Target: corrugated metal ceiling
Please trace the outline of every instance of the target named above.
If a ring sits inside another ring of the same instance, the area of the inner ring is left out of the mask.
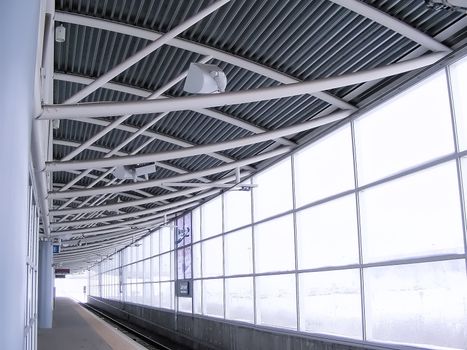
[[[300,80],[313,80],[371,68],[396,62],[418,48],[419,44],[369,19],[326,0],[255,1],[247,0],[233,0],[178,36],[183,39],[241,57]],[[136,150],[152,137],[156,138],[139,152],[154,153],[178,149],[184,146],[210,144],[254,135],[234,122],[239,119],[269,131],[303,122],[330,108],[330,104],[310,95],[304,95],[287,98],[220,107],[215,110],[234,118],[230,124],[194,111],[171,112],[119,151],[128,154]],[[64,22],[67,32],[67,40],[63,43],[55,43],[54,64],[56,72],[95,79],[113,67],[149,44],[147,40],[109,31]],[[56,0],[56,11],[88,16],[165,33],[213,2],[196,0],[126,1]],[[195,62],[204,57],[196,53],[165,45],[113,79],[112,82],[151,92],[163,86],[186,70],[191,62]],[[404,22],[433,37],[454,24],[464,16],[459,13],[447,11],[436,12],[426,7],[423,0],[365,0],[366,3]],[[219,166],[228,161],[242,160],[275,146],[273,140],[248,146],[227,150],[216,155],[202,155],[165,161],[167,167],[177,167],[176,171],[159,168],[149,179],[162,179],[186,172],[192,172]],[[152,121],[156,114],[134,115],[92,145],[102,150],[85,150],[76,156],[74,160],[97,159],[104,156],[103,149],[111,150],[132,135],[133,131]],[[228,63],[214,59],[209,62],[221,66],[229,80],[227,91],[237,91],[279,85],[276,81]],[[82,143],[103,129],[105,124],[117,119],[109,116],[96,124],[81,120],[62,120],[59,128],[54,130],[54,140],[62,142]],[[89,102],[138,100],[142,97],[101,87],[82,101]],[[62,103],[83,88],[83,84],[56,80],[54,84],[54,103]],[[387,78],[347,101],[359,107],[395,78]],[[54,172],[53,181],[60,187],[76,178],[76,173]],[[53,158],[59,160],[75,149],[72,145],[54,144]],[[177,97],[186,95],[182,81],[166,91],[165,97]],[[101,172],[95,169],[90,176],[77,181],[77,188],[90,185]],[[343,99],[358,86],[348,86],[328,92]],[[467,35],[465,29],[458,33],[453,33],[444,43],[451,46]],[[168,194],[170,190],[157,187],[144,190],[150,195]],[[206,177],[211,180],[220,179],[227,171]],[[296,142],[308,133],[301,133],[290,139]],[[168,203],[187,198],[182,196],[165,201]],[[133,198],[141,196],[140,192],[129,192]],[[54,206],[62,205],[64,200],[54,200]],[[136,208],[125,208],[125,212],[136,212]],[[145,204],[148,209],[155,204]],[[107,182],[101,182],[96,186],[102,186]]]

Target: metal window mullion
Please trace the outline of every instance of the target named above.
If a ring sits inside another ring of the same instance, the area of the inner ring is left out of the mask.
[[[203,235],[203,214],[202,205],[199,210],[199,235],[200,241],[198,242],[199,246],[200,269],[199,274],[200,282],[200,309],[201,307],[200,314],[204,316],[204,295],[203,264],[204,257],[203,256],[203,244],[204,242],[202,241]]]
[[[191,237],[190,244],[189,244],[191,252],[190,256],[191,266],[191,288],[192,294],[191,301],[192,299],[191,308],[191,314],[194,315],[195,313],[194,305],[195,301],[194,284],[194,273],[193,262],[194,264],[193,257],[194,250],[193,233],[193,210],[191,210],[190,213],[190,223]]]
[[[300,322],[301,324],[300,317],[300,304],[299,281],[298,268],[299,270],[298,261],[298,236],[296,214],[297,214],[296,207],[296,197],[295,168],[294,157],[290,155],[291,179],[291,184],[293,207],[293,215],[292,213],[293,220],[294,242],[294,264],[295,268],[294,275],[295,273],[296,303],[296,328],[299,332],[301,328]]]
[[[223,292],[223,318],[225,321],[226,317],[226,288],[225,267],[225,224],[224,215],[225,207],[224,202],[225,196],[225,192],[221,194],[221,205],[222,235],[222,270]]]
[[[103,298],[102,297],[102,271],[101,273],[102,267],[102,262],[98,263],[98,277],[99,293],[99,297]]]
[[[356,143],[355,130],[354,119],[350,123],[350,127],[351,135],[353,164],[354,180],[355,196],[356,212],[355,212],[357,223],[358,246],[359,262],[360,290],[361,313],[362,339],[365,342],[367,338],[366,331],[366,314],[365,299],[364,278],[363,259],[362,236],[361,218],[360,195],[358,180],[357,152],[356,147]]]
[[[450,66],[446,66],[445,70],[447,85],[450,107],[451,117],[453,136],[455,151],[458,156],[455,160],[456,162],[456,168],[457,174],[459,195],[461,212],[461,220],[462,224],[463,232],[464,254],[467,254],[467,217],[465,201],[463,178],[462,164],[462,160],[460,156],[460,152],[458,134],[456,119],[456,114],[454,98],[451,76]],[[466,270],[467,275],[467,259],[465,260]]]
[[[174,268],[173,275],[173,282],[170,282],[173,287],[173,298],[174,306],[173,304],[174,316],[174,327],[177,332],[178,330],[178,319],[179,299],[176,292],[176,285],[179,277],[178,274],[178,255],[179,249],[177,246],[177,235],[176,231],[178,227],[178,222],[177,215],[173,221],[173,227],[170,228],[170,232],[172,233],[171,241],[173,245],[173,270]],[[183,267],[184,261],[182,264],[183,272],[184,270],[184,265]],[[170,280],[172,280],[172,273],[170,277]]]
[[[254,187],[250,192],[250,200],[251,206],[250,210],[251,220],[251,233],[250,237],[252,246],[252,263],[253,297],[253,309],[254,315],[253,320],[253,324],[257,325],[257,300],[256,302],[257,297],[256,278],[255,273],[256,275],[256,269],[255,264],[256,266],[255,247],[255,235],[254,212]]]
[[[161,287],[161,255],[162,257],[161,250],[162,235],[162,231],[160,228],[158,231],[159,249],[159,254],[158,258],[159,266],[158,276],[159,274],[158,281],[158,286],[159,294],[158,292],[159,300],[159,308],[162,308],[162,304]]]
[[[27,257],[30,258],[32,254],[32,246],[30,246],[34,243],[32,242],[33,238],[33,230],[34,228],[33,217],[35,213],[33,211],[32,190],[31,186],[28,186],[28,201],[27,205],[28,209],[28,232]]]
[[[35,268],[34,273],[34,278],[35,282],[33,299],[34,305],[34,317],[36,321],[38,317],[38,265],[39,233],[39,216],[38,209],[36,205],[34,205],[35,220],[34,233],[34,248],[33,259]],[[37,333],[37,321],[34,327],[34,339],[36,339]]]
[[[378,180],[361,186],[355,189],[347,190],[315,201],[304,205],[298,208],[285,211],[257,221],[251,224],[244,225],[226,232],[224,233],[229,233],[245,229],[251,226],[271,221],[278,218],[306,209],[307,209],[344,197],[348,195],[378,186],[404,177],[408,175],[415,174],[420,172],[456,159],[457,158],[461,158],[467,156],[467,149],[458,153],[451,153],[412,167],[391,175],[388,175]],[[217,234],[204,239],[200,238],[199,242],[202,243],[203,241],[221,236],[223,234]]]

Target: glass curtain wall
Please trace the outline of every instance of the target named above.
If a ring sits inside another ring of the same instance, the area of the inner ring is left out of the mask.
[[[174,231],[165,227],[143,240],[141,246],[128,247],[120,254],[120,260],[105,261],[95,267],[91,283],[91,294],[165,308],[177,307],[179,311],[228,320],[329,337],[347,338],[357,342],[408,345],[424,348],[467,349],[466,205],[467,171],[467,58],[431,76],[415,86],[254,176],[248,183],[256,185],[251,192],[231,190],[193,210],[190,217],[191,238],[175,248],[183,247],[183,254],[174,249]],[[178,261],[178,278],[192,281],[192,297],[174,297],[175,267]],[[180,263],[189,262],[190,269],[180,269]]]
[[[24,318],[25,322],[24,335],[24,350],[32,350],[37,349],[37,324],[38,302],[37,298],[38,292],[38,253],[39,231],[39,210],[36,203],[33,189],[31,185],[29,185],[28,192],[28,212],[29,216],[28,227],[28,241],[26,266],[27,274],[27,289],[25,305],[26,305]]]

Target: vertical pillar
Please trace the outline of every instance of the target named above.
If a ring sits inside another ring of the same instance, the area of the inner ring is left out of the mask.
[[[26,261],[27,255],[28,221],[28,172],[30,145],[30,128],[34,104],[34,84],[40,3],[36,0],[16,0],[14,1],[0,1],[0,45],[1,49],[0,60],[1,75],[0,86],[0,159],[1,163],[0,180],[0,192],[2,196],[0,202],[0,326],[0,349],[23,349],[27,279]]]
[[[39,284],[38,293],[38,328],[52,328],[53,312],[53,301],[54,297],[53,292],[54,276],[52,264],[53,262],[52,242],[48,241],[41,241],[39,244],[39,277],[38,286]]]

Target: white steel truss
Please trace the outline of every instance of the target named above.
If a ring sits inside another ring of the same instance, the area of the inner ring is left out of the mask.
[[[383,78],[404,73],[431,65],[443,58],[448,53],[444,52],[438,52],[425,55],[420,57],[390,65],[329,78],[320,79],[312,81],[243,91],[229,92],[211,95],[182,97],[149,101],[143,101],[81,104],[55,105],[44,105],[42,114],[37,117],[41,119],[72,119],[94,117],[116,116],[125,113],[141,114],[148,113],[156,113],[185,110],[196,108],[206,108],[220,106],[255,102],[307,94],[319,91],[323,91]]]
[[[382,67],[315,81],[303,82],[282,72],[230,53],[185,39],[175,37],[225,4],[231,0],[219,0],[164,34],[116,22],[69,13],[55,12],[55,20],[120,33],[153,42],[96,79],[55,72],[53,79],[88,85],[61,105],[50,105],[51,98],[46,99],[41,113],[35,121],[59,119],[71,119],[102,126],[102,130],[81,144],[66,140],[52,140],[57,145],[76,147],[60,161],[48,162],[35,156],[40,179],[38,190],[42,198],[43,221],[46,233],[64,239],[65,245],[55,261],[84,266],[83,261],[93,255],[101,259],[113,249],[122,247],[149,232],[149,227],[155,227],[172,218],[180,211],[192,208],[202,199],[219,193],[221,188],[235,185],[240,178],[229,174],[218,180],[211,182],[206,176],[243,168],[241,179],[256,169],[249,165],[285,154],[298,145],[285,137],[325,124],[336,122],[351,115],[358,108],[348,102],[357,94],[383,78],[421,68],[437,62],[452,50],[442,43],[443,33],[433,38],[404,22],[365,3],[355,0],[330,0],[418,43],[421,47],[405,57],[403,61]],[[281,86],[206,96],[167,98],[162,94],[186,77],[186,71],[153,93],[136,87],[122,85],[109,81],[163,45],[168,45],[204,55],[200,62],[204,63],[214,58],[280,82]],[[310,121],[290,127],[270,131],[209,107],[264,101],[308,93],[332,105]],[[256,135],[214,144],[196,145],[150,130],[153,126],[171,111],[190,110],[249,131]],[[168,178],[134,183],[128,183],[107,177],[117,165],[154,162],[158,166],[179,174]],[[191,173],[162,161],[194,156],[205,154],[227,163],[220,166]],[[143,97],[148,101],[76,104],[94,91],[101,87]],[[261,154],[246,159],[236,160],[216,152],[257,143],[274,140],[272,145]],[[74,179],[47,194],[46,171],[67,171],[77,175]],[[132,135],[111,150],[93,144],[113,129],[128,131]],[[184,148],[176,151],[140,155],[141,150],[155,140],[168,142]],[[131,114],[162,113],[140,128],[124,124]],[[105,153],[101,159],[94,161],[72,161],[74,157],[86,149]],[[364,83],[343,99],[326,92],[331,89],[360,83]],[[142,134],[150,139],[129,155],[120,149]],[[142,190],[154,186],[167,189],[173,193],[154,196]],[[129,196],[132,200],[114,204],[107,204],[116,194]],[[58,208],[49,212],[50,200],[68,199]],[[107,211],[117,211],[125,208],[135,208],[135,212],[104,216]],[[48,78],[53,67],[53,51],[48,51]],[[85,177],[93,178],[91,184],[83,187],[76,184]],[[74,208],[67,207],[79,198],[88,196]],[[113,122],[95,118],[118,116]],[[148,209],[143,205],[155,203],[159,206]],[[92,170],[102,171],[100,176],[90,174]],[[167,201],[182,196],[186,198],[175,202]],[[186,187],[179,191],[172,187]],[[106,185],[96,187],[101,181]],[[432,53],[422,56],[429,49]],[[337,108],[343,111],[331,113]],[[184,182],[192,180],[201,182]]]

